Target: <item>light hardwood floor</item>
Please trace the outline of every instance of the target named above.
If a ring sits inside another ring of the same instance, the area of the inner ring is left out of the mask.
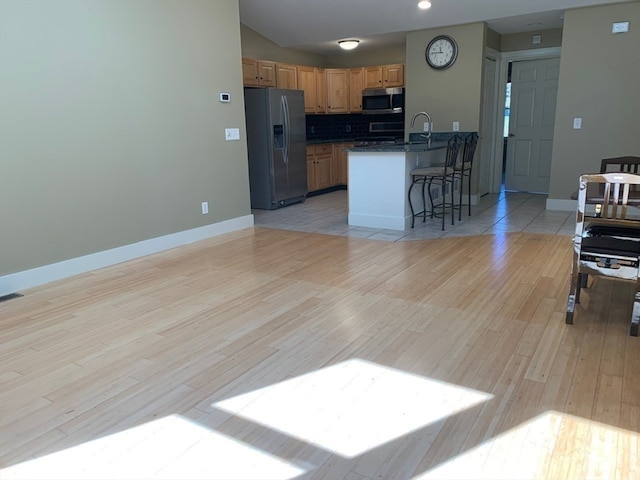
[[[255,227],[32,289],[24,297],[0,303],[0,478],[284,478],[307,479],[452,478],[640,478],[640,339],[628,336],[632,286],[602,278],[585,290],[572,326],[563,324],[571,250],[571,237],[521,232],[402,242],[390,242]]]

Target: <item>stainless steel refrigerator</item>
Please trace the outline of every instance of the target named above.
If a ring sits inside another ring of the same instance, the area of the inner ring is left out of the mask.
[[[307,193],[306,146],[306,133],[303,91],[298,90],[244,88],[251,203],[251,207],[258,209],[274,209],[291,204],[304,201]]]

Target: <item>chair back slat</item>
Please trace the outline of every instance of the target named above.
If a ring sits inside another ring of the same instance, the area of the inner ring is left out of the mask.
[[[578,198],[578,209],[584,214],[587,203],[594,203],[589,201],[588,194],[597,195],[598,202],[602,202],[598,213],[598,217],[604,220],[622,220],[627,218],[628,212],[628,205],[631,187],[636,187],[640,185],[640,175],[631,173],[621,172],[610,172],[612,173],[590,174],[585,174],[580,177],[580,188]],[[600,188],[590,189],[586,188],[588,184],[599,184]]]
[[[600,173],[619,172],[624,172],[638,174],[640,170],[640,157],[636,156],[624,156],[620,157],[605,158],[601,160]]]

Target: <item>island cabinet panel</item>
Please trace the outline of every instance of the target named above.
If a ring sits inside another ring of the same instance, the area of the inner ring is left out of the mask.
[[[279,63],[276,66],[276,84],[278,88],[287,89],[298,89],[297,67],[294,65]]]
[[[349,111],[348,92],[348,69],[326,69],[327,93],[327,113],[346,113]]]

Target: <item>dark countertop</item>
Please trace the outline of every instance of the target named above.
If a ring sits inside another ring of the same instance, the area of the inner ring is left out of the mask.
[[[333,138],[335,139],[321,140],[316,140],[318,139],[311,140],[307,140],[306,143],[308,145],[318,145],[322,144],[341,143],[351,143],[355,141],[351,138]]]
[[[446,148],[449,142],[445,141],[433,141],[430,143],[425,142],[417,143],[395,144],[387,144],[366,146],[349,148],[348,152],[423,152],[437,150]]]
[[[370,149],[368,150],[355,150],[358,151],[427,151],[424,149],[425,143],[421,133],[409,133],[409,143],[403,143],[401,138],[397,144],[384,144],[356,147],[352,150],[359,149]],[[435,150],[443,147],[435,145],[447,141],[453,134],[460,134],[463,138],[471,132],[432,132],[432,147],[426,150]],[[336,143],[357,143],[360,137],[337,137],[329,139],[312,139],[306,141],[307,145],[316,145]],[[407,147],[412,147],[412,150],[406,150]],[[372,141],[376,136],[370,136]]]

